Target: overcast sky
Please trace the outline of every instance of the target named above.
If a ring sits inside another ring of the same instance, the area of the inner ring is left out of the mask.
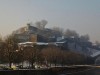
[[[23,26],[25,26],[26,23],[29,22],[29,21],[35,23],[33,22],[39,21],[43,19],[47,20],[48,22],[47,28],[48,27],[58,26],[61,27],[65,29],[69,29],[76,30],[80,35],[89,34],[92,42],[93,41],[97,40],[100,41],[100,0],[0,0],[0,33],[3,37],[4,36],[12,32],[12,31],[17,29]]]

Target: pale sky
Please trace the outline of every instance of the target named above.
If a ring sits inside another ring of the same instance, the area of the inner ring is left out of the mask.
[[[26,25],[26,23],[30,21],[34,23],[34,22],[39,21],[43,19],[47,20],[48,22],[47,28],[48,27],[58,26],[63,28],[66,29],[76,30],[80,35],[89,34],[92,42],[93,41],[98,40],[100,43],[100,35],[99,31],[100,27],[100,0],[0,0],[0,33],[3,37],[4,36],[11,33],[13,31],[17,29]]]

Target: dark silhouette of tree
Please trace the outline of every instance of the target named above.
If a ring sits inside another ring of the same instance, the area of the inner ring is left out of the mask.
[[[18,40],[17,41],[13,35],[10,35],[6,37],[4,41],[4,47],[5,45],[4,50],[4,54],[5,58],[8,62],[9,63],[9,67],[11,67],[12,62],[13,63],[16,56],[14,55],[16,51],[18,48],[17,44]]]
[[[45,20],[40,20],[42,21],[37,21],[35,24],[37,28],[42,30],[42,28],[43,30],[48,22]]]
[[[66,65],[79,64],[84,64],[86,60],[85,56],[83,55],[72,52],[64,50],[60,50],[59,48],[53,46],[49,46],[49,47],[43,49],[42,52],[44,58],[46,63],[52,65],[50,64],[55,64],[55,66],[58,64],[64,66],[62,65]]]
[[[5,63],[6,61],[5,62],[4,51],[5,53],[4,49],[5,47],[2,37],[0,37],[0,61],[1,63]]]
[[[76,31],[68,29],[64,32],[64,36],[67,37],[71,38],[72,37],[76,38],[80,36],[79,35]]]
[[[41,58],[40,51],[37,45],[33,45],[33,47],[28,47],[28,46],[23,48],[23,54],[24,62],[26,60],[30,62],[32,68],[34,68],[34,65],[33,65],[36,61],[36,63],[40,61]]]
[[[44,59],[47,64],[49,63],[51,65],[53,62],[55,65],[55,67],[58,62],[60,57],[60,51],[61,51],[58,47],[54,46],[49,45],[51,46],[45,48],[42,50],[42,54]]]
[[[48,22],[45,20],[41,20],[41,26],[43,30]]]
[[[80,40],[84,42],[88,42],[90,39],[89,35],[87,34],[85,35],[80,36]]]

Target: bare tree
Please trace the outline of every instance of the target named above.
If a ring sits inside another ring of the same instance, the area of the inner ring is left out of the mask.
[[[46,25],[48,22],[45,20],[40,20],[42,21],[37,21],[35,24],[38,29],[44,29]]]
[[[40,53],[40,51],[37,45],[33,45],[33,47],[24,47],[23,49],[23,53],[24,61],[27,61],[25,60],[29,61],[30,64],[31,62],[31,67],[34,68],[33,64],[36,62],[39,62],[40,58],[41,58]]]
[[[79,64],[84,61],[81,60],[85,60],[81,57],[82,56],[78,54],[73,52],[67,52],[66,55],[66,64],[72,65],[73,64]]]
[[[79,35],[76,31],[68,29],[64,32],[64,36],[67,37],[76,37],[74,38],[79,37]]]
[[[37,21],[35,24],[38,29],[42,28],[41,27],[41,22]]]
[[[87,40],[88,42],[90,38],[88,34],[80,36],[81,41],[87,42]]]
[[[0,37],[0,57],[1,63],[4,63],[5,62],[4,53],[4,47],[5,49],[4,43],[2,37]]]
[[[15,56],[16,57],[14,54],[18,48],[17,45],[18,39],[17,41],[13,35],[9,35],[9,37],[8,35],[4,41],[4,46],[5,46],[4,50],[5,60],[6,58],[9,63],[9,67],[11,67],[11,63],[15,62],[14,61]]]
[[[60,57],[60,49],[57,47],[53,46],[49,46],[49,47],[43,49],[42,52],[44,59],[47,64],[48,64],[49,62],[51,67],[51,63],[55,64],[55,67],[58,62]]]

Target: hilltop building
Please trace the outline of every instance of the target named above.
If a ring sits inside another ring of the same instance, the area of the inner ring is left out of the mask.
[[[93,45],[92,42],[86,41],[84,41],[79,38],[72,37],[68,37],[66,38],[57,32],[54,31],[54,30],[47,28],[42,28],[44,29],[38,28],[37,27],[30,25],[32,24],[27,24],[27,26],[21,28],[13,32],[13,33],[15,36],[19,41],[19,45],[26,45],[24,46],[29,45],[31,45],[35,43],[35,44],[40,45],[47,45],[52,44],[58,46],[63,49],[65,50],[69,50],[73,52],[81,53],[86,55],[90,55],[93,54],[94,51],[99,51],[100,49],[99,47]]]
[[[57,38],[62,36],[58,34],[60,33],[57,33],[50,29],[46,28],[42,29],[36,28],[37,27],[30,25],[32,24],[27,24],[27,26],[21,28],[13,32],[13,33],[17,39],[21,42],[28,42],[26,41],[33,42],[52,42],[57,41]]]

